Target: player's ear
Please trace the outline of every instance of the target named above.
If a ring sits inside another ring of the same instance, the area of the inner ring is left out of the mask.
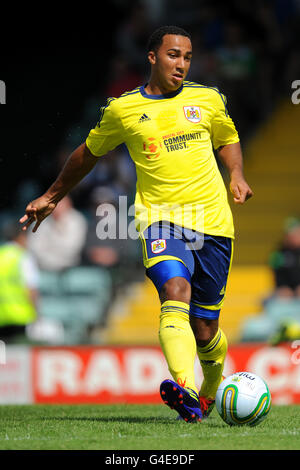
[[[148,59],[151,65],[154,65],[156,62],[156,55],[154,51],[149,51],[148,54]]]

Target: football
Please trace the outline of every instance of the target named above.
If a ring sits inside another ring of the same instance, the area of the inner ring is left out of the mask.
[[[232,425],[247,425],[254,426],[260,423],[266,418],[271,406],[271,396],[267,385],[262,378],[251,372],[236,372],[223,380],[217,391],[216,398],[216,407],[219,414],[225,423]]]

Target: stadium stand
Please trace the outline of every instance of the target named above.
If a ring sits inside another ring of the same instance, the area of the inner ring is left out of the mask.
[[[101,325],[105,322],[105,317],[112,293],[112,281],[108,271],[97,267],[78,266],[59,273],[54,271],[52,272],[42,271],[40,274],[40,297],[38,308],[40,318],[52,320],[63,326],[64,332],[64,344],[84,343],[90,341],[89,333],[93,327]]]
[[[241,207],[231,205],[235,222],[236,232],[236,238],[234,264],[245,265],[267,264],[271,250],[275,247],[280,239],[285,219],[292,214],[299,215],[300,179],[300,162],[298,154],[300,143],[300,136],[298,130],[300,119],[300,106],[293,105],[291,101],[287,100],[280,103],[268,120],[262,126],[249,142],[245,150],[245,172],[254,192],[254,196],[249,204]]]

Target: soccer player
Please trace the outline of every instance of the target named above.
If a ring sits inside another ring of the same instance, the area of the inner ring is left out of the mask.
[[[118,98],[110,98],[101,110],[99,121],[87,138],[70,156],[57,178],[44,195],[28,204],[25,215],[20,219],[24,230],[34,222],[34,233],[44,218],[52,212],[56,205],[95,165],[99,157],[120,144],[125,143],[136,166],[137,180],[135,205],[136,209],[136,222],[143,248],[143,258],[147,276],[152,280],[158,292],[161,303],[159,338],[173,380],[164,380],[160,387],[161,397],[166,404],[177,411],[182,419],[189,422],[199,421],[208,416],[213,406],[217,389],[221,381],[227,347],[226,337],[219,327],[219,315],[224,298],[233,250],[234,228],[226,190],[213,153],[213,146],[230,174],[230,188],[236,204],[242,204],[253,194],[243,175],[242,155],[238,134],[227,110],[225,96],[216,89],[185,80],[191,63],[192,47],[190,35],[183,29],[172,26],[158,28],[149,38],[148,57],[151,67],[149,82],[123,94]],[[198,354],[204,377],[199,393],[195,384],[194,363]]]

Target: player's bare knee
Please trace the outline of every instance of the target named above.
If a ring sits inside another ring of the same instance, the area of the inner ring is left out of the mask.
[[[211,320],[200,318],[198,318],[191,316],[190,319],[191,326],[193,330],[196,341],[198,347],[204,347],[211,342],[211,341],[215,336],[218,330],[218,320]]]
[[[163,286],[161,290],[160,295],[161,302],[164,302],[168,300],[173,300],[180,301],[184,302],[188,304],[190,303],[191,293],[191,287],[189,282],[185,278],[179,277],[175,277],[168,280]]]

